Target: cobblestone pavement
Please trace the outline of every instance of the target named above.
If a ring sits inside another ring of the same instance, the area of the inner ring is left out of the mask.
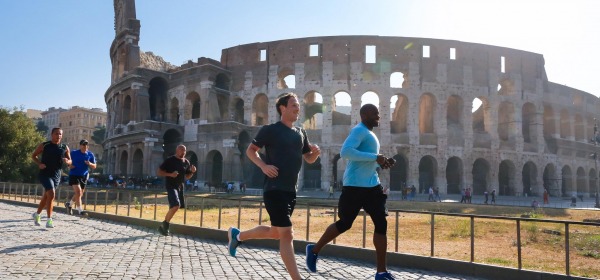
[[[31,207],[19,206],[0,202],[0,279],[139,279],[289,279],[277,251],[260,248],[240,247],[236,258],[227,254],[226,244],[182,235],[164,237],[158,234],[155,230],[111,221],[81,218],[60,213],[53,213],[55,228],[49,229],[45,228],[46,214],[42,211],[42,226],[35,226],[31,215],[35,209]],[[302,274],[307,279],[374,279],[374,264],[367,264],[352,260],[326,257],[319,260],[319,273],[308,273],[304,267],[304,255],[295,255]],[[431,271],[427,271],[397,267],[388,267],[398,279],[480,279]]]

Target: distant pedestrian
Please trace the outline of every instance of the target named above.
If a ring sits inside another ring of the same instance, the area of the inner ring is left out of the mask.
[[[484,204],[488,204],[488,200],[489,194],[487,190],[485,192],[484,190],[484,195],[485,199]]]
[[[430,186],[430,188],[428,190],[428,201],[435,201],[434,198],[434,191],[432,186]]]
[[[462,188],[461,193],[461,199],[460,203],[466,203],[466,189],[464,188]]]
[[[491,204],[496,204],[496,191],[494,188],[491,193]]]
[[[37,164],[40,171],[38,177],[40,182],[44,188],[44,193],[39,203],[37,211],[33,214],[34,224],[39,226],[41,218],[40,215],[43,209],[46,208],[47,214],[47,219],[46,228],[54,228],[52,217],[55,194],[56,189],[60,183],[63,164],[70,165],[72,162],[69,149],[67,145],[61,143],[64,131],[60,128],[53,128],[51,132],[51,140],[42,143],[36,148],[31,157],[33,161]]]
[[[333,185],[330,185],[329,190],[329,194],[328,198],[334,198],[334,189]]]
[[[547,190],[548,189],[544,189],[543,198],[543,204],[549,204],[549,194]]]

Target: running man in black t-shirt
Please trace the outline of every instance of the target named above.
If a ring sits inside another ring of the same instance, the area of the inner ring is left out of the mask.
[[[280,239],[280,254],[288,272],[292,279],[301,279],[294,256],[293,241],[293,230],[290,218],[295,206],[298,174],[302,165],[302,159],[309,163],[314,163],[320,154],[319,147],[310,143],[304,130],[292,124],[299,119],[300,107],[297,96],[291,92],[281,96],[276,103],[277,111],[282,118],[279,122],[269,125],[263,126],[247,149],[246,154],[250,160],[260,168],[265,175],[263,196],[266,209],[270,217],[271,226],[262,225],[243,232],[233,227],[229,229],[228,234],[229,241],[228,246],[230,255],[235,256],[237,247],[241,241],[252,239]],[[264,147],[266,154],[264,161],[260,158],[258,151]]]
[[[175,155],[169,157],[162,163],[157,171],[157,176],[165,176],[166,180],[165,186],[167,190],[169,205],[169,209],[162,224],[159,228],[159,232],[163,235],[168,236],[169,234],[170,221],[177,211],[181,208],[185,208],[184,193],[184,182],[192,177],[196,171],[196,167],[189,162],[185,157],[186,151],[186,146],[182,145],[177,146]]]
[[[53,205],[53,201],[55,197],[55,189],[59,186],[61,177],[61,171],[64,164],[70,165],[72,163],[68,146],[60,143],[62,139],[63,133],[62,128],[53,128],[51,132],[51,140],[40,144],[33,153],[31,157],[33,161],[37,164],[40,171],[38,178],[43,186],[44,188],[44,193],[38,207],[37,211],[33,214],[34,224],[39,226],[41,218],[40,215],[43,209],[46,208],[48,219],[46,225],[47,228],[54,228],[52,217]],[[41,159],[37,157],[41,155]]]

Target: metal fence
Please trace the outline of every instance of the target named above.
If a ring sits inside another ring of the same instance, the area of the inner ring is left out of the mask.
[[[516,268],[523,269],[523,240],[522,231],[526,230],[524,223],[554,224],[555,232],[550,233],[563,237],[556,246],[564,249],[563,261],[565,275],[571,275],[571,260],[571,234],[578,232],[583,228],[591,229],[600,242],[600,223],[542,219],[527,217],[513,217],[437,212],[433,212],[390,209],[388,221],[388,246],[393,246],[393,251],[388,247],[388,251],[404,253],[399,248],[406,236],[402,232],[414,226],[401,227],[401,215],[419,215],[425,217],[430,227],[420,234],[428,234],[430,240],[426,255],[438,257],[437,250],[447,250],[444,244],[436,244],[436,236],[444,229],[435,227],[446,219],[462,219],[469,222],[465,229],[469,240],[468,251],[462,254],[468,256],[468,261],[478,263],[476,253],[477,223],[507,221],[514,224],[513,232],[517,238],[512,245],[516,247]],[[183,211],[183,224],[211,228],[221,229],[225,222],[228,226],[236,223],[239,229],[243,224],[248,227],[263,224],[267,219],[261,199],[242,199],[201,197],[196,194],[186,194],[186,207]],[[161,206],[166,213],[166,192],[154,190],[142,190],[112,189],[87,187],[83,198],[84,210],[156,220],[163,216],[156,217]],[[300,216],[305,222],[294,220],[294,229],[298,234],[295,239],[303,235],[305,241],[316,241],[322,232],[311,231],[312,219],[323,219],[324,215],[331,215],[332,219],[328,223],[335,222],[337,218],[337,207],[319,203],[305,204],[297,203],[296,209],[303,212]],[[11,183],[0,182],[1,199],[38,203],[43,193],[43,188],[37,184]],[[361,231],[351,239],[361,238],[362,248],[367,248],[367,239],[374,230],[367,225],[367,214],[363,211],[355,223],[363,225],[353,228]],[[55,200],[57,206],[69,199],[73,193],[70,186],[57,188]],[[460,223],[460,220],[453,221],[449,223]],[[573,227],[578,227],[574,232]],[[556,254],[560,249],[552,253]]]

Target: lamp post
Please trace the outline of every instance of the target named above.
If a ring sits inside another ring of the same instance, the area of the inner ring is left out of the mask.
[[[595,198],[595,208],[600,208],[600,202],[598,182],[598,172],[597,167],[598,151],[596,150],[590,155],[593,157],[595,165],[595,183],[596,187]],[[594,118],[594,135],[591,140],[594,144],[594,147],[598,145],[600,141],[600,135],[598,135],[598,129],[597,120],[598,119]]]

